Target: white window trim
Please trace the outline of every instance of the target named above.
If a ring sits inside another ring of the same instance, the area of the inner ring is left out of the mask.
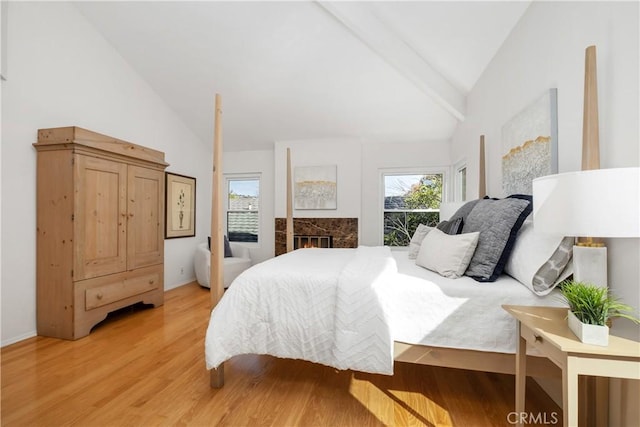
[[[467,169],[467,194],[468,192],[468,174],[469,170],[467,164],[466,159],[462,159],[454,164],[453,169],[453,192],[451,200],[455,202],[459,202],[466,201],[462,199],[462,184],[459,179],[460,173],[463,169]]]
[[[426,167],[422,168],[416,167],[410,168],[378,168],[379,175],[378,184],[379,184],[378,193],[378,207],[377,211],[378,235],[378,245],[383,245],[384,241],[384,207],[385,187],[384,178],[388,175],[419,175],[442,174],[443,176],[442,202],[447,201],[447,197],[449,185],[450,171],[448,167]],[[394,247],[394,249],[401,249],[404,247]]]
[[[227,173],[223,174],[224,180],[224,204],[223,227],[224,233],[226,234],[228,230],[227,225],[227,220],[229,208],[229,182],[236,180],[258,180],[258,191],[259,193],[258,198],[260,207],[258,210],[258,242],[234,242],[250,248],[260,248],[263,238],[262,215],[263,185],[260,171],[255,173]]]

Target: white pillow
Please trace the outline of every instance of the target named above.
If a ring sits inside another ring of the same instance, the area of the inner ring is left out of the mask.
[[[505,266],[505,272],[520,282],[534,293],[541,296],[549,293],[573,272],[572,261],[573,238],[535,232],[532,219],[528,218],[520,229],[511,254]]]
[[[423,224],[419,224],[410,241],[409,246],[408,259],[416,259],[417,256],[420,249],[420,245],[425,237],[434,227],[430,227]]]
[[[453,235],[449,235],[437,229],[432,229],[423,240],[416,260],[416,264],[436,272],[445,277],[452,278],[459,278],[464,274],[475,251],[479,237],[479,232],[461,234]]]

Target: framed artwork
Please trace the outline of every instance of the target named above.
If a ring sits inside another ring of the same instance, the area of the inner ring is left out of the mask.
[[[165,238],[195,237],[195,217],[196,187],[196,179],[191,177],[165,172]]]
[[[294,171],[294,208],[301,210],[320,210],[337,209],[337,165],[331,165],[329,166],[314,166],[296,167]]]
[[[532,180],[538,177],[558,173],[558,134],[557,111],[557,89],[552,88],[502,126],[502,183],[504,195],[519,194],[532,194]]]

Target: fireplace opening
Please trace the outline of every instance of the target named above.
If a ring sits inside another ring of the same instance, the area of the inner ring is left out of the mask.
[[[294,249],[305,248],[333,248],[333,236],[318,236],[298,235],[294,235]]]

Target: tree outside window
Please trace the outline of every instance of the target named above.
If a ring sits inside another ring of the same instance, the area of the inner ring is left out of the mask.
[[[408,246],[410,240],[419,224],[424,224],[430,226],[436,226],[439,220],[439,209],[442,199],[443,175],[439,174],[384,174],[384,245],[391,246]]]

